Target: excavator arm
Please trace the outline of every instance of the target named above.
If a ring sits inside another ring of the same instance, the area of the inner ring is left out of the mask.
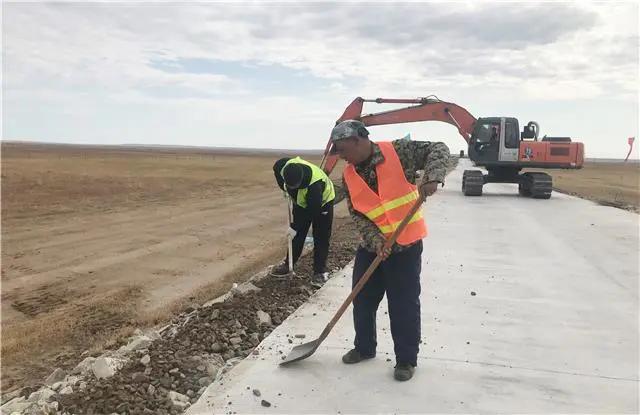
[[[476,120],[467,110],[453,103],[445,102],[434,96],[424,98],[410,99],[388,99],[384,98],[370,99],[356,98],[345,110],[341,117],[337,120],[336,125],[340,122],[349,119],[361,120],[367,126],[394,124],[423,121],[441,121],[455,126],[465,141],[469,142]],[[377,113],[362,115],[363,105],[366,102],[401,104],[416,104],[411,106]],[[336,155],[331,154],[332,141],[328,141],[321,166],[327,174],[331,173],[338,160]]]

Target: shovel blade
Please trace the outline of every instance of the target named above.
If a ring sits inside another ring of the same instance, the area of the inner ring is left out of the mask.
[[[317,349],[320,343],[319,338],[310,342],[305,343],[294,347],[284,360],[279,365],[286,365],[298,361],[305,359],[313,354]]]

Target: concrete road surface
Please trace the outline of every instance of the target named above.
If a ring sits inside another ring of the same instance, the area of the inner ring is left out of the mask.
[[[339,357],[352,347],[353,332],[350,308],[314,356],[285,368],[277,365],[294,345],[316,338],[350,290],[350,267],[332,278],[330,282],[260,344],[259,354],[248,357],[209,389],[187,413],[443,413],[458,412],[513,413],[638,413],[638,244],[638,215],[554,192],[551,200],[536,200],[518,197],[515,185],[489,184],[481,198],[464,197],[460,191],[462,170],[470,167],[464,159],[439,193],[428,200],[425,211],[431,232],[425,241],[422,281],[422,342],[418,368],[412,381],[401,383],[393,380],[394,355],[384,299],[378,314],[378,354],[375,359],[352,366],[342,364]],[[261,397],[254,396],[252,389],[259,389]],[[263,407],[262,399],[272,404]]]

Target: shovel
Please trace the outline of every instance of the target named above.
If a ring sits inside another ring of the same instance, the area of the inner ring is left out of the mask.
[[[288,268],[289,273],[293,273],[293,257],[292,244],[292,240],[294,236],[290,232],[287,236],[288,242]],[[287,194],[287,203],[288,221],[287,225],[290,229],[292,221],[292,215],[291,211],[292,207],[292,203],[291,199]]]
[[[361,290],[378,266],[382,260],[381,255],[377,255],[364,274],[357,283],[331,320],[324,329],[318,339],[294,347],[288,355],[279,365],[285,365],[308,358],[317,350],[319,346],[326,338],[356,296]],[[404,229],[409,221],[416,213],[422,205],[422,200],[418,198],[409,212],[396,229],[388,240],[384,243],[383,251],[391,248],[399,235]]]

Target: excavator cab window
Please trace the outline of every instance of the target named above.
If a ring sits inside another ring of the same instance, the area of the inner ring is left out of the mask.
[[[480,125],[481,127],[476,130],[474,147],[477,152],[483,152],[489,148],[493,148],[497,149],[499,147],[500,137],[500,124],[493,122],[488,122]]]
[[[519,132],[517,123],[507,121],[505,125],[505,147],[512,149],[519,148]]]
[[[489,143],[492,145],[494,145],[498,143],[500,139],[499,128],[499,126],[493,125],[491,128]]]
[[[480,144],[492,144],[495,142],[499,141],[499,135],[500,124],[487,123],[481,125],[477,132],[476,138],[476,142]]]

